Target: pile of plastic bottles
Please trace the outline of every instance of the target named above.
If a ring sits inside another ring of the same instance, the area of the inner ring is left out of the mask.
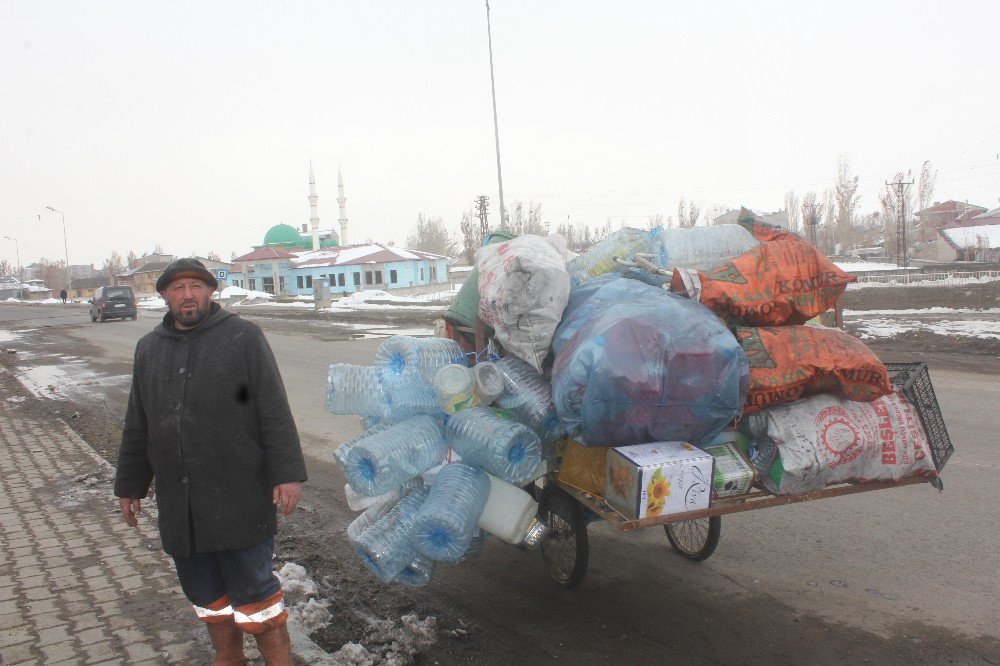
[[[348,537],[361,560],[382,582],[416,586],[427,584],[437,562],[457,562],[469,553],[475,539],[486,531],[510,543],[535,545],[546,529],[536,518],[538,506],[532,496],[519,487],[546,473],[546,452],[558,435],[558,424],[547,383],[531,367],[517,359],[486,360],[470,368],[458,344],[449,339],[394,336],[379,346],[373,366],[331,364],[328,376],[327,409],[336,414],[360,414],[365,432],[339,446],[334,455],[349,482],[345,490],[350,508],[364,511],[348,527]],[[486,406],[495,401],[510,408],[504,411]]]

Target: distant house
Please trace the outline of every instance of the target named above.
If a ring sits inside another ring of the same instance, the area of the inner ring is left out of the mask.
[[[27,296],[26,285],[22,285],[21,281],[13,276],[0,276],[0,300],[16,299],[21,300]]]
[[[1000,224],[1000,208],[995,208],[972,218],[973,226],[985,225]]]
[[[44,281],[40,279],[31,279],[24,282],[24,300],[44,300],[53,297],[53,290],[44,284]]]
[[[114,278],[114,284],[129,284],[137,294],[148,294],[155,293],[155,283],[170,262],[176,258],[172,255],[154,254],[141,258],[135,266],[124,271]],[[228,284],[228,277],[234,268],[233,264],[200,257],[196,257],[210,271],[217,276],[220,291]]]
[[[1000,262],[1000,222],[994,224],[960,227],[940,230],[941,237],[952,251],[952,255],[947,260],[973,261],[980,262]]]
[[[92,276],[94,277],[74,278],[72,283],[74,295],[76,297],[88,299],[92,298],[97,289],[102,286],[112,285],[113,278],[106,276]]]
[[[135,267],[127,269],[115,277],[115,284],[123,284],[130,285],[136,294],[155,293],[155,285],[156,281],[170,262],[170,258],[164,260],[158,255],[151,261],[140,261]]]
[[[983,207],[974,205],[964,202],[951,200],[943,202],[936,202],[933,206],[914,213],[913,229],[914,233],[913,242],[920,243],[934,241],[939,237],[939,230],[949,228],[976,225],[974,218],[987,210]]]
[[[322,249],[292,251],[283,247],[263,247],[235,259],[237,270],[230,283],[247,289],[281,295],[312,295],[315,280],[328,278],[331,293],[350,293],[370,289],[391,290],[437,284],[446,284],[448,280],[447,257],[425,252],[373,243],[346,247],[334,246]]]

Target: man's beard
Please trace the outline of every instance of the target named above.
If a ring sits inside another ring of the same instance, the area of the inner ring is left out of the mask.
[[[193,327],[197,325],[207,317],[210,311],[210,304],[206,304],[204,308],[197,302],[194,302],[194,310],[185,310],[182,306],[190,304],[186,301],[176,310],[171,312],[176,322],[186,327]]]

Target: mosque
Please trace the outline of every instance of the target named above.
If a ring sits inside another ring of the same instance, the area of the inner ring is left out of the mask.
[[[228,285],[284,296],[314,295],[314,283],[321,279],[329,280],[331,294],[342,294],[371,289],[390,291],[448,283],[447,265],[448,257],[415,250],[408,250],[377,243],[348,245],[348,222],[342,172],[338,169],[339,234],[335,229],[321,230],[315,176],[310,162],[309,181],[310,222],[299,229],[287,224],[277,224],[267,231],[262,242],[249,253],[234,259],[235,270],[228,276]]]

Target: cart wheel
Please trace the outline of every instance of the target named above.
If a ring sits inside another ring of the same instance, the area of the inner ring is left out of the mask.
[[[718,544],[721,532],[721,516],[712,516],[714,517],[665,524],[664,528],[668,539],[672,547],[681,555],[693,561],[703,561],[712,555]]]
[[[548,522],[551,529],[541,543],[541,550],[547,571],[558,584],[568,589],[573,588],[580,584],[584,578],[589,561],[589,549],[584,512],[578,502],[555,485],[549,485],[544,489],[541,504],[541,514]]]

